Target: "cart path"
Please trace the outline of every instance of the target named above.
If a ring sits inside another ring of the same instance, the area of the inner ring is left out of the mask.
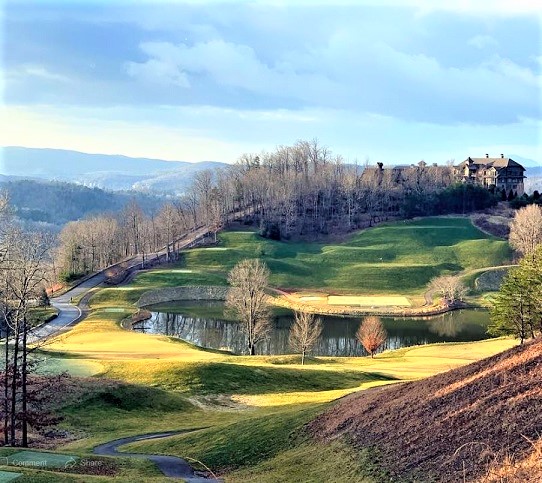
[[[118,447],[134,442],[145,440],[164,438],[180,434],[186,433],[191,431],[165,431],[167,432],[150,433],[118,439],[102,444],[94,448],[93,452],[98,455],[124,457],[147,459],[155,463],[165,476],[170,478],[183,479],[189,483],[201,483],[218,482],[222,483],[223,480],[214,478],[206,478],[205,476],[196,474],[190,464],[185,460],[179,457],[160,455],[137,453],[127,453],[118,451]]]
[[[90,277],[58,297],[51,298],[51,305],[55,307],[58,311],[57,317],[48,322],[37,327],[32,332],[29,341],[33,343],[57,335],[66,331],[85,318],[87,310],[86,303],[89,297],[86,297],[93,289],[103,284],[108,277],[107,274],[108,267]],[[204,227],[184,236],[176,242],[176,249],[181,250],[188,247],[198,240],[205,236],[210,231]],[[124,270],[128,272],[128,281],[142,268],[143,263],[143,259],[142,255],[137,255],[129,259],[114,265],[125,264]],[[168,249],[164,248],[159,251],[154,253],[146,254],[146,260],[157,259],[166,255]],[[78,299],[83,296],[79,304],[72,303],[73,299]]]

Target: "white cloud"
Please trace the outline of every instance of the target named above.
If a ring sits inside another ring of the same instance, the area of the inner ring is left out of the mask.
[[[73,81],[69,77],[56,73],[52,72],[42,65],[34,64],[23,64],[17,68],[8,72],[7,75],[10,78],[19,78],[30,77],[48,81],[64,83],[70,83]]]
[[[468,40],[468,44],[473,46],[479,49],[484,49],[488,47],[493,47],[498,46],[498,41],[491,36],[487,35],[476,35]]]
[[[127,62],[125,67],[128,75],[143,81],[167,85],[171,84],[185,88],[190,88],[190,83],[186,74],[182,72],[172,63],[164,59],[149,59],[148,61],[142,64],[133,62]]]
[[[435,58],[427,55],[402,52],[383,42],[375,41],[369,42],[352,32],[344,31],[333,35],[323,49],[293,50],[275,58],[273,65],[263,62],[252,47],[219,40],[197,43],[191,46],[166,42],[151,42],[142,44],[141,48],[148,57],[147,61],[140,63],[131,62],[127,64],[127,72],[136,78],[185,87],[196,85],[204,80],[214,82],[218,88],[227,86],[242,89],[267,97],[288,99],[306,106],[379,112],[383,114],[421,120],[442,119],[448,122],[481,120],[495,116],[510,117],[529,113],[539,90],[542,79],[531,70],[499,56],[494,56],[477,66],[459,67],[445,67]],[[285,107],[290,102],[279,102],[276,107]],[[455,116],[446,116],[451,112],[458,112]]]
[[[186,87],[194,83],[198,77],[210,78],[219,85],[235,87],[258,93],[295,98],[305,100],[312,100],[316,94],[335,91],[335,97],[340,97],[340,86],[319,73],[317,64],[312,66],[313,71],[299,74],[291,63],[279,61],[272,65],[268,65],[261,61],[252,47],[219,40],[211,40],[207,42],[199,42],[192,46],[162,42],[150,42],[141,44],[141,50],[150,57],[145,63],[128,62],[126,67],[129,75],[145,80],[155,80],[156,82],[178,84],[177,80],[182,79],[182,86]]]

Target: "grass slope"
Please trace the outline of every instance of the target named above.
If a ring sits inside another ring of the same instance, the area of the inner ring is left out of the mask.
[[[501,264],[511,255],[507,242],[488,236],[473,226],[468,218],[436,217],[418,220],[386,224],[354,234],[346,243],[334,244],[279,242],[261,238],[254,232],[241,232],[237,231],[220,233],[220,247],[192,249],[184,253],[184,268],[163,270],[140,275],[136,281],[136,286],[209,285],[226,284],[226,273],[239,261],[245,258],[260,258],[267,263],[272,273],[271,284],[278,287],[299,288],[323,288],[334,291],[351,291],[369,293],[413,293],[425,287],[428,281],[439,274],[492,266]]]
[[[473,481],[485,477],[494,470],[499,469],[506,460],[529,458],[541,436],[542,418],[539,409],[542,392],[539,373],[542,369],[542,340],[537,340],[524,346],[517,347],[470,365],[424,380],[352,395],[344,399],[316,419],[307,430],[321,442],[341,436],[359,450],[377,445],[384,466],[396,479],[412,481]],[[542,477],[542,468],[538,466],[537,481]]]

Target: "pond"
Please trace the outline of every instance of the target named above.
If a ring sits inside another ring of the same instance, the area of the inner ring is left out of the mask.
[[[134,324],[133,329],[140,332],[177,337],[205,348],[229,350],[237,354],[246,354],[245,339],[241,324],[224,316],[224,306],[222,302],[210,301],[190,301],[147,307],[152,313],[151,319]],[[460,342],[480,340],[488,338],[486,331],[489,320],[489,313],[481,308],[455,311],[437,316],[421,318],[381,318],[388,333],[387,341],[381,350],[394,349],[410,346],[441,342]],[[361,318],[321,316],[323,323],[322,336],[311,354],[318,356],[351,356],[366,355],[365,351],[355,337]],[[293,319],[292,312],[281,310],[275,313],[272,332],[268,340],[259,344],[257,354],[276,355],[293,353],[288,344],[288,335]]]

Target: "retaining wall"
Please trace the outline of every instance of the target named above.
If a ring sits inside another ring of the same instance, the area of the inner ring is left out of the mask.
[[[509,273],[510,267],[506,267],[488,271],[483,273],[478,277],[475,280],[474,284],[476,289],[483,292],[488,291],[498,291],[502,282],[503,278]]]
[[[156,289],[143,293],[137,303],[137,307],[142,307],[155,304],[174,301],[193,300],[225,300],[227,295],[228,287],[224,286],[185,286],[181,287],[171,287]]]

